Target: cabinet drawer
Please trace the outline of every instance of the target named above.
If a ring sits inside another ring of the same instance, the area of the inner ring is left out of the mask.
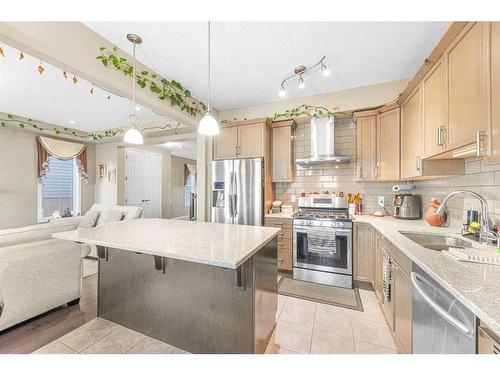
[[[278,248],[284,248],[282,249],[292,250],[292,239],[291,237],[292,236],[288,237],[285,235],[282,236],[278,235]]]
[[[292,250],[285,249],[281,248],[278,248],[278,269],[290,271],[292,270]]]
[[[287,228],[291,229],[292,225],[292,219],[286,219],[288,218],[283,219],[277,218],[265,218],[265,226],[276,227]]]

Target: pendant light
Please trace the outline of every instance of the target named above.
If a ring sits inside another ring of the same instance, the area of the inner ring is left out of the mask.
[[[132,83],[132,113],[129,117],[130,128],[126,131],[122,140],[126,143],[141,145],[145,142],[142,134],[138,128],[137,130],[137,124],[139,123],[139,119],[136,115],[135,91],[136,81],[135,83],[136,59],[136,45],[142,43],[142,39],[138,36],[134,34],[127,34],[127,38],[133,45],[133,60]]]
[[[211,58],[211,45],[210,30],[211,26],[209,20],[208,25],[208,96],[207,111],[204,117],[200,120],[198,130],[199,133],[206,136],[211,136],[219,134],[219,125],[216,119],[212,115],[210,105],[211,76],[210,62]]]

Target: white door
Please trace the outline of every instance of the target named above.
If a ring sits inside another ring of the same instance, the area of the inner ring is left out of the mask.
[[[144,217],[155,218],[162,218],[162,159],[160,154],[135,149],[125,148],[125,204],[144,208]]]

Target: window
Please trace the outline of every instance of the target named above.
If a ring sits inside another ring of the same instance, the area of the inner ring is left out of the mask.
[[[49,166],[46,174],[46,178],[38,187],[38,222],[46,221],[51,217],[55,211],[59,211],[60,216],[70,213],[76,214],[80,212],[80,178],[77,167],[75,158],[66,160],[53,157],[49,160]]]
[[[189,175],[188,179],[187,177],[187,182],[184,187],[184,203],[185,207],[189,207],[191,203],[191,195],[194,191],[193,187],[194,183],[194,177],[193,175]]]

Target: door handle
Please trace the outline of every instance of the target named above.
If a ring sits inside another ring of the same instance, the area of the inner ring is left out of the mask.
[[[413,286],[418,293],[431,308],[436,312],[444,319],[464,334],[468,336],[472,335],[471,329],[470,329],[463,323],[449,313],[445,310],[428,296],[422,289],[419,284],[419,281],[427,281],[417,273],[411,271],[411,281]]]
[[[417,156],[416,159],[416,170],[419,171],[420,171],[420,162],[421,164],[420,156]]]

